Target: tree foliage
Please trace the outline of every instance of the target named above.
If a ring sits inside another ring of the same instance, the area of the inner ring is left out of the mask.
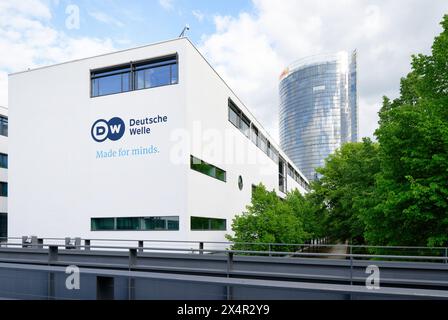
[[[234,232],[234,236],[228,235],[227,238],[235,243],[234,249],[268,250],[269,246],[262,244],[273,243],[300,244],[312,237],[317,225],[315,210],[312,203],[306,201],[304,197],[297,191],[288,194],[286,199],[280,199],[274,191],[268,192],[264,186],[260,184],[254,190],[251,204],[247,206],[247,211],[233,219],[232,228]],[[274,246],[270,249],[277,251],[289,251],[294,249],[292,247],[278,246]],[[242,243],[252,243],[252,245],[245,245]]]
[[[378,144],[364,138],[362,143],[348,143],[328,157],[323,168],[318,169],[321,178],[312,184],[310,193],[304,197],[298,192],[291,193],[282,202],[274,192],[268,192],[262,185],[255,191],[252,203],[242,215],[235,218],[233,222],[234,237],[229,237],[231,241],[264,243],[268,242],[285,243],[300,243],[310,238],[327,237],[343,241],[349,239],[356,243],[366,243],[372,245],[393,245],[448,246],[448,14],[442,20],[443,31],[434,41],[431,55],[416,55],[412,57],[412,71],[401,81],[400,96],[393,101],[385,96],[380,114],[379,128],[375,132]]]
[[[365,138],[362,143],[349,143],[345,144],[338,150],[327,158],[324,167],[317,170],[322,177],[312,185],[313,193],[313,197],[325,205],[327,210],[324,221],[322,221],[324,233],[330,236],[334,239],[343,241],[350,238],[354,243],[363,243],[365,226],[363,221],[360,216],[361,209],[369,205],[375,185],[375,176],[379,171],[378,145],[374,143],[369,139]]]
[[[412,70],[401,82],[400,97],[392,101],[385,97],[380,114],[380,126],[376,133],[380,146],[381,171],[378,175],[374,197],[377,201],[376,205],[364,212],[364,218],[367,228],[365,236],[369,243],[391,245],[446,245],[448,240],[448,16],[445,16],[442,24],[444,31],[435,39],[432,49],[432,55],[415,55],[412,60]]]

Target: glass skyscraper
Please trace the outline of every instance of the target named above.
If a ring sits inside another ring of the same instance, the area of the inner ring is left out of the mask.
[[[358,115],[356,50],[352,54],[341,52],[335,54],[319,55],[300,60],[292,64],[282,73],[280,81],[280,138],[281,146],[286,153],[302,171],[310,181],[318,178],[315,169],[324,165],[325,159],[345,142],[358,142]]]

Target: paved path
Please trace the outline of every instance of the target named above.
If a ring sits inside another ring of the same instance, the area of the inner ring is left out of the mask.
[[[339,244],[339,245],[331,247],[325,248],[322,251],[322,253],[339,254],[346,254],[348,250],[348,245],[346,244]],[[322,258],[333,259],[346,259],[346,257],[342,256],[328,256]]]

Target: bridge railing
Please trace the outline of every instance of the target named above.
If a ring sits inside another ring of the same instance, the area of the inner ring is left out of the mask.
[[[327,244],[325,239],[302,244],[239,242],[162,240],[148,239],[137,240],[131,239],[83,239],[79,237],[73,238],[40,238],[36,236],[24,236],[3,238],[3,242],[0,242],[0,247],[19,248],[36,248],[47,249],[53,246],[63,249],[70,250],[76,249],[84,250],[126,251],[134,249],[140,252],[171,252],[198,254],[223,254],[261,256],[268,256],[300,258],[326,258],[331,259],[366,260],[405,261],[419,261],[448,263],[448,247],[394,246],[379,246],[336,244]]]

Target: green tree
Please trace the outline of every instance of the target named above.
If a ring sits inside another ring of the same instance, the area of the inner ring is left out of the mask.
[[[227,239],[235,243],[233,248],[239,250],[268,250],[270,246],[262,245],[262,243],[274,243],[297,244],[303,243],[310,236],[304,229],[303,221],[299,213],[294,211],[302,208],[300,201],[296,199],[297,193],[288,195],[287,200],[281,200],[274,191],[268,192],[264,186],[260,184],[254,191],[251,204],[247,206],[247,211],[235,217],[232,223],[233,236],[227,234]],[[276,251],[293,251],[295,248],[287,246],[275,246],[270,249]],[[255,243],[251,245],[245,245],[241,243]],[[292,201],[294,205],[289,204]],[[301,199],[303,198],[299,193]],[[260,245],[255,244],[260,243]]]
[[[355,243],[363,243],[365,226],[360,214],[363,208],[369,205],[375,185],[375,175],[379,172],[378,145],[365,137],[361,143],[347,143],[326,159],[324,167],[316,170],[322,177],[317,181],[312,183],[312,191],[309,197],[313,200],[314,203],[319,203],[326,208],[326,213],[323,218],[321,234],[329,236],[334,240],[350,240]]]
[[[435,40],[432,49],[432,54],[428,56],[420,54],[412,57],[412,70],[401,82],[400,97],[392,101],[385,97],[380,114],[380,127],[375,133],[380,144],[379,148],[381,171],[377,176],[376,187],[373,196],[375,204],[366,208],[363,213],[363,219],[366,225],[365,236],[369,244],[386,245],[447,245],[448,237],[448,16],[446,15],[441,23],[444,30]]]

